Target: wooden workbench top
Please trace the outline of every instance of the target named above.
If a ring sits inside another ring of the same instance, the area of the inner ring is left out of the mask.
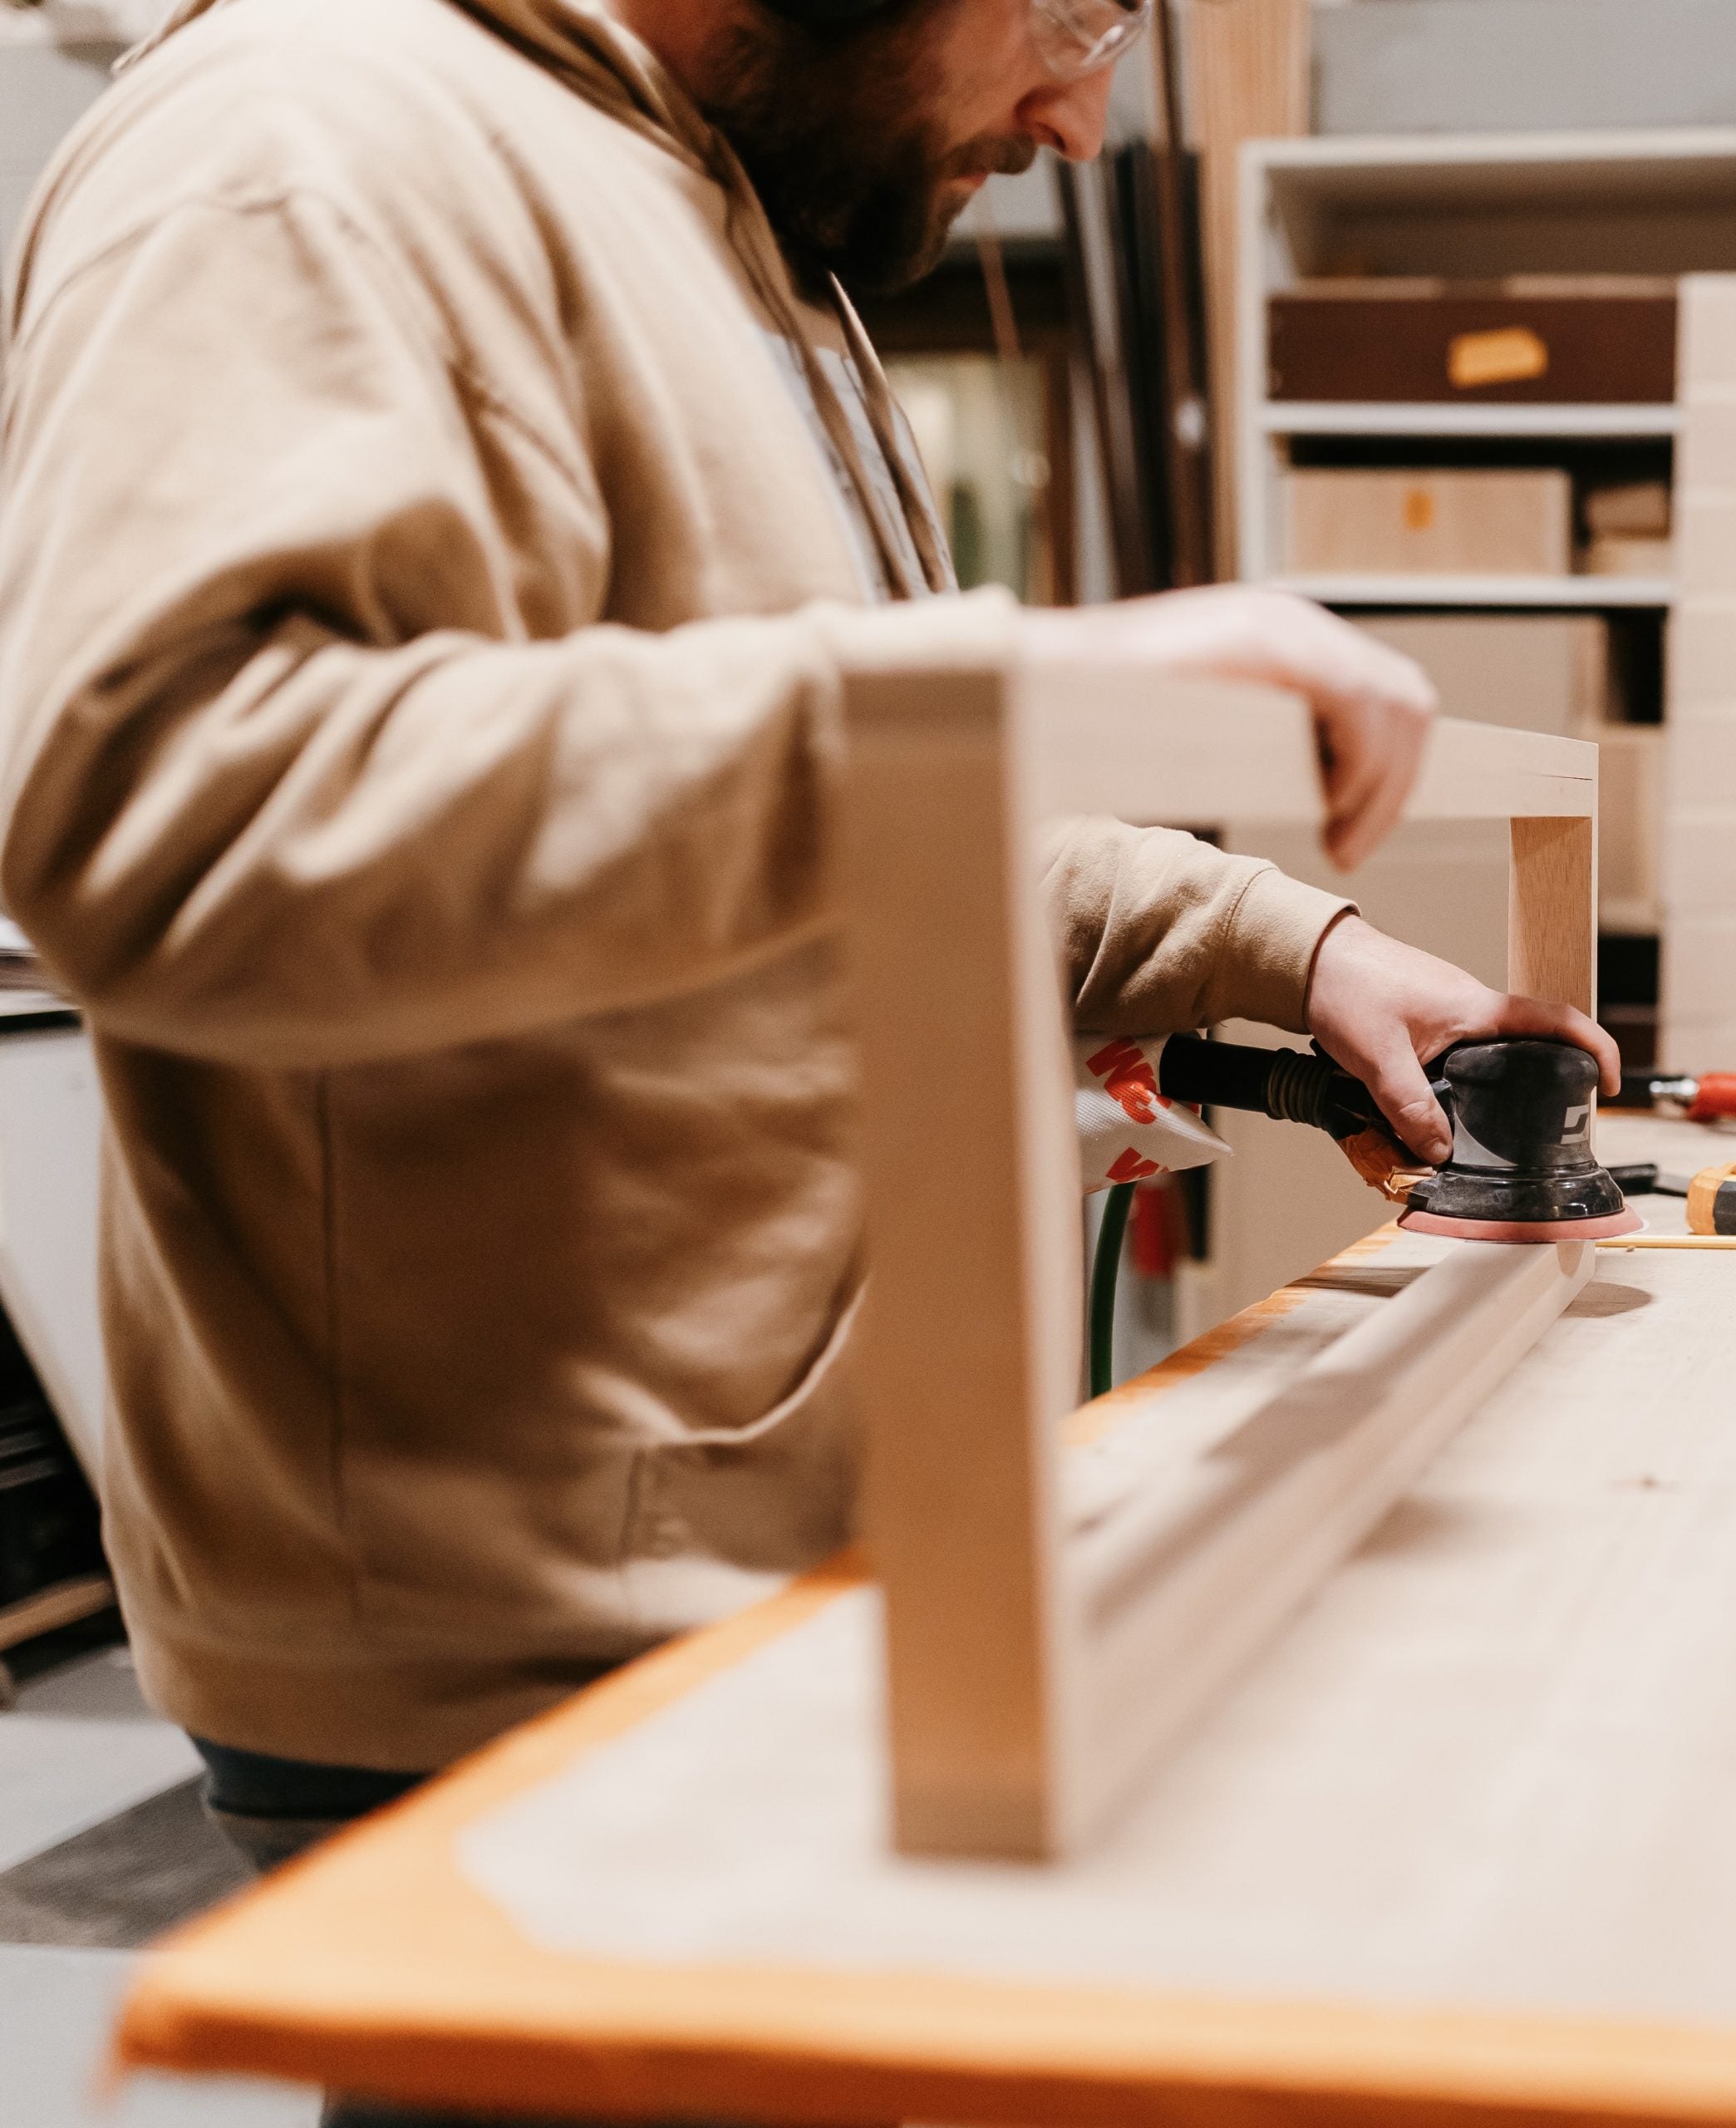
[[[1080,1863],[1047,1869],[900,1862],[885,1844],[873,1594],[847,1563],[626,1672],[173,1942],[146,1966],[126,2010],[119,2046],[134,2065],[273,2074],[430,2103],[733,2121],[1219,2121],[1262,2102],[1313,2112],[1736,2120],[1736,1442],[1727,1377],[1736,1337],[1736,1255],[1606,1254],[1596,1278],[1359,1554],[1169,1761],[1111,1840]],[[1075,1515],[1242,1407],[1402,1285],[1434,1244],[1379,1236],[1104,1403],[1079,1425],[1070,1481]],[[1693,1164],[1682,1126],[1606,1121],[1604,1157]]]

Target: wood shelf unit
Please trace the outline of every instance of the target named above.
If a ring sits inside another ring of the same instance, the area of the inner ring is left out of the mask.
[[[1243,154],[1238,283],[1238,574],[1263,582],[1287,575],[1280,535],[1281,485],[1292,437],[1384,437],[1464,442],[1557,438],[1570,442],[1672,441],[1682,430],[1682,404],[1584,405],[1473,401],[1434,405],[1355,401],[1327,404],[1272,400],[1266,394],[1267,301],[1307,278],[1354,268],[1360,276],[1487,279],[1507,274],[1736,273],[1736,130],[1683,130],[1649,133],[1288,140],[1250,142]],[[1653,580],[1578,579],[1555,603],[1596,607],[1670,605],[1675,591]],[[1415,603],[1538,604],[1529,587],[1497,598],[1476,583],[1459,595],[1443,585]]]

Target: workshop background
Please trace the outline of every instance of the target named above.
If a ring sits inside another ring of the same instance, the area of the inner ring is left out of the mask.
[[[868,313],[941,496],[965,583],[1001,582],[1035,603],[1088,602],[1228,576],[1295,586],[1420,658],[1453,715],[1599,740],[1603,749],[1601,1011],[1630,1063],[1694,1073],[1736,1063],[1736,717],[1719,677],[1736,646],[1736,0],[1177,0],[1163,38],[1124,65],[1111,150],[1099,166],[996,180],[964,221],[935,280]],[[108,2017],[136,1944],[224,1894],[240,1874],[199,1811],[192,1749],[141,1706],[109,1595],[91,1485],[101,1457],[102,1367],[94,1298],[97,1100],[83,1033],[13,936],[0,938],[0,1642],[9,1708],[0,1715],[0,2117],[22,2128],[305,2128],[317,2111],[312,2096],[158,2081],[99,2111],[93,2086]],[[1221,1120],[1236,1161],[1140,1189],[1120,1288],[1117,1372],[1129,1375],[1330,1255],[1386,1216],[1322,1137],[1240,1116]],[[42,166],[159,8],[151,0],[0,0],[0,239],[8,243]],[[1502,828],[1409,829],[1355,882],[1365,913],[1383,927],[1499,980],[1507,952]],[[1229,825],[1224,840],[1325,880],[1307,841]]]

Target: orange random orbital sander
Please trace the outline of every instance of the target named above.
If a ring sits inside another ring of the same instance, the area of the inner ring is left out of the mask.
[[[1589,1053],[1569,1043],[1521,1037],[1466,1043],[1449,1051],[1436,1068],[1434,1086],[1454,1131],[1453,1150],[1444,1167],[1414,1184],[1399,1224],[1408,1229],[1470,1239],[1516,1243],[1606,1239],[1634,1232],[1644,1223],[1628,1206],[1616,1180],[1596,1160],[1591,1138],[1598,1079],[1598,1065]]]

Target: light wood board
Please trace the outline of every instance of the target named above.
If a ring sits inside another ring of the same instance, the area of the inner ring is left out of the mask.
[[[119,2040],[130,2065],[283,2076],[440,2106],[771,2122],[1048,2124],[1488,2123],[1736,2121],[1736,1914],[1726,1774],[1736,1700],[1726,1649],[1732,1603],[1729,1269],[1720,1259],[1657,1256],[1613,1261],[1279,1647],[1259,1663],[1147,1796],[1134,1848],[1107,1856],[1100,1877],[1135,1868],[1133,1934],[1088,1938],[1104,1969],[1081,1981],[1056,1871],[1028,1877],[1058,1894],[996,1909],[986,1872],[946,1873],[948,1929],[988,1909],[1005,1978],[972,1977],[937,1938],[908,1965],[851,1958],[859,1895],[820,1886],[828,1946],[787,1963],[750,1948],[767,1889],[752,1869],[734,1879],[746,1908],[718,1905],[707,1859],[745,1830],[707,1766],[663,1751],[650,1802],[693,1838],[661,1846],[638,1887],[640,1916],[674,1932],[697,1919],[733,1951],[675,1956],[548,1948],[456,1862],[479,1828],[711,1696],[722,1728],[765,1754],[760,1782],[801,1800],[832,1680],[800,1677],[779,1727],[746,1722],[745,1668],[823,1623],[862,1587],[848,1564],[632,1668],[175,1940],[136,1981]],[[1124,1475],[1197,1426],[1227,1367],[1245,1396],[1315,1348],[1320,1333],[1403,1288],[1377,1240],[1087,1412],[1073,1431]],[[564,1853],[548,1864],[583,1925],[588,1887]],[[577,1824],[568,1837],[618,1848],[623,1826]]]
[[[1029,858],[1045,817],[1079,810],[1183,826],[1248,818],[1317,822],[1322,803],[1311,722],[1302,702],[1269,690],[1178,681],[1108,658],[1012,673],[906,671],[855,678],[848,688],[847,885],[863,1062],[862,1150],[873,1279],[864,1333],[868,1538],[886,1594],[897,1840],[905,1853],[1018,1856],[1065,1855],[1099,1835],[1148,1762],[1261,1635],[1274,1629],[1420,1465],[1404,1442],[1434,1443],[1493,1377],[1469,1367],[1478,1353],[1508,1365],[1572,1293],[1584,1264],[1542,1266],[1535,1294],[1515,1254],[1499,1253],[1473,1300],[1469,1273],[1440,1266],[1441,1305],[1417,1302],[1414,1353],[1370,1352],[1369,1368],[1404,1388],[1362,1410],[1354,1363],[1331,1393],[1370,1421],[1368,1466],[1357,1444],[1295,1505],[1282,1457],[1253,1465],[1213,1558],[1177,1558],[1161,1515],[1129,1543],[1112,1578],[1127,1598],[1118,1623],[1087,1555],[1057,1523],[1055,1437],[1078,1373],[1079,1175],[1065,1066],[1061,985]],[[1442,721],[1432,734],[1410,816],[1509,820],[1511,987],[1591,1010],[1595,1007],[1596,750],[1542,734]],[[1187,1626],[1199,1574],[1211,1581],[1215,1653]],[[1184,1675],[1172,1651],[1190,1638],[1197,1663]]]

